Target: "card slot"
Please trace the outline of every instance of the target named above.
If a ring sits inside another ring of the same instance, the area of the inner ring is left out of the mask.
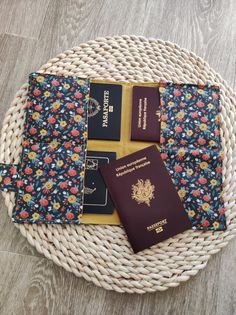
[[[27,138],[31,138],[35,141],[39,142],[40,141],[50,142],[55,138],[59,138],[63,140],[67,140],[67,138],[77,141],[80,137],[85,138],[87,137],[87,110],[89,98],[89,81],[84,79],[72,77],[66,77],[34,73],[29,76],[29,83],[27,105],[27,111],[24,135]]]
[[[29,222],[33,223],[37,222],[52,223],[79,223],[79,216],[82,210],[83,194],[83,186],[85,167],[85,157],[86,151],[84,146],[78,146],[69,148],[62,145],[52,149],[49,144],[39,144],[30,145],[25,147],[22,155],[21,168],[19,173],[18,190],[15,210],[13,214],[13,221],[18,223]]]
[[[180,197],[192,223],[194,229],[211,230],[217,230],[221,231],[226,229],[226,221],[224,205],[224,201],[222,195],[222,166],[223,154],[220,133],[220,122],[219,118],[220,106],[220,92],[218,87],[189,84],[162,83],[159,89],[161,98],[162,115],[161,116],[161,155],[170,174]]]

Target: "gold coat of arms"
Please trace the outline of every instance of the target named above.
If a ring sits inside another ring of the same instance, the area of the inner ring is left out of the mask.
[[[132,193],[131,197],[139,204],[144,203],[148,206],[150,207],[150,201],[155,198],[154,196],[155,186],[153,185],[149,179],[144,180],[142,179],[138,179],[137,183],[133,185],[132,186]]]

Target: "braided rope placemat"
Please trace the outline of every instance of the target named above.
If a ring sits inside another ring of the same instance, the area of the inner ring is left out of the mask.
[[[62,75],[68,75],[85,76],[96,79],[106,79],[114,81],[142,82],[157,81],[161,80],[188,83],[213,83],[219,85],[221,89],[222,113],[222,143],[225,154],[223,172],[225,201],[228,229],[224,232],[217,232],[187,231],[138,254],[133,254],[123,229],[118,226],[74,225],[15,225],[31,244],[40,252],[60,266],[80,277],[106,289],[120,292],[141,293],[166,290],[170,287],[175,287],[205,267],[211,255],[216,253],[232,239],[236,233],[236,211],[235,207],[236,191],[236,96],[223,79],[203,60],[192,53],[172,43],[159,40],[133,36],[115,36],[117,37],[98,38],[66,51],[51,60],[41,67],[40,71]],[[24,84],[18,91],[5,117],[1,137],[0,161],[8,163],[18,163],[22,147],[21,146],[27,90],[28,85]],[[10,217],[14,204],[14,193],[3,193]]]

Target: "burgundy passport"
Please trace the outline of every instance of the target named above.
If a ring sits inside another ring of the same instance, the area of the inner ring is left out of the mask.
[[[155,145],[153,145],[130,155],[126,156],[100,168],[101,172],[124,227],[134,252],[138,252],[179,233],[191,228],[191,224],[180,200],[176,190],[168,172]]]
[[[160,142],[160,99],[159,90],[157,87],[133,86],[132,111],[132,115],[131,136],[131,140],[148,141],[156,142]]]

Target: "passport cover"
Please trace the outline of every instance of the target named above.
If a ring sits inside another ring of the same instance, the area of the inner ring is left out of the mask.
[[[87,152],[86,162],[85,181],[84,194],[83,213],[108,214],[112,214],[114,210],[114,206],[109,194],[108,190],[100,173],[99,167],[109,164],[111,161],[116,159],[116,152],[107,152],[91,151]]]
[[[155,145],[153,145],[117,160],[106,166],[100,168],[102,174],[124,227],[126,231],[128,238],[135,253],[140,251],[177,234],[191,228],[191,224],[185,211],[175,188],[161,158],[160,154]]]
[[[160,100],[159,91],[157,87],[133,86],[132,111],[132,115],[131,136],[131,140],[147,141],[158,142],[160,141]]]
[[[88,139],[116,140],[120,140],[121,118],[122,87],[121,85],[96,83],[91,83],[90,88],[90,99],[88,109]]]

